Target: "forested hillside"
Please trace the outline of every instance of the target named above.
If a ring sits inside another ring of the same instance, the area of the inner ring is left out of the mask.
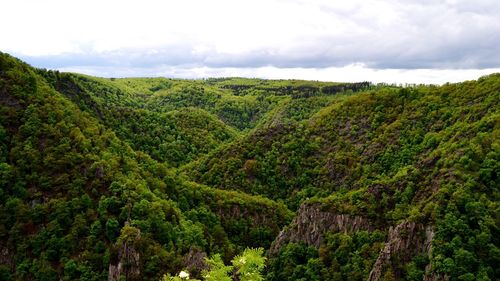
[[[238,272],[246,267],[243,257],[265,255],[266,263],[263,271],[251,278],[270,280],[496,280],[500,277],[499,223],[500,149],[500,74],[495,74],[458,84],[401,86],[290,80],[270,80],[235,78],[188,80],[160,78],[101,78],[34,68],[4,53],[0,53],[0,280],[154,280],[188,271],[191,278],[203,278],[207,269],[219,269],[239,280]],[[222,267],[232,261],[234,267]]]

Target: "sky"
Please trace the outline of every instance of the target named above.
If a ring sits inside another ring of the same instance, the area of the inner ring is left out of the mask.
[[[108,77],[157,76],[180,78],[226,77],[231,76],[282,79],[300,79],[330,81],[365,81],[395,83],[430,83],[437,84],[475,79],[484,75],[500,71],[500,1],[496,0],[377,0],[252,0],[248,1],[230,0],[161,0],[70,0],[0,0],[3,12],[0,18],[0,51],[10,53],[37,67]]]

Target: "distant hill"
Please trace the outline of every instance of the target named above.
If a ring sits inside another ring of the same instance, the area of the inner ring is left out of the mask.
[[[247,247],[263,247],[266,251],[265,280],[495,280],[499,278],[500,74],[492,74],[473,81],[440,86],[426,85],[375,85],[366,82],[350,83],[232,78],[193,80],[158,78],[101,78],[34,68],[7,54],[0,54],[0,280],[158,280],[165,274],[188,270],[195,279],[205,267],[203,258],[218,253],[226,263]]]

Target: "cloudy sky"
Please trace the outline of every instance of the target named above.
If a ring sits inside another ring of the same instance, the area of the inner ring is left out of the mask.
[[[293,78],[332,81],[353,81],[437,83],[461,81],[500,71],[500,0],[377,0],[251,0],[247,1],[231,0],[190,0],[164,1],[144,0],[137,1],[121,0],[0,0],[3,12],[0,18],[0,50],[19,57],[35,66],[109,77],[136,76],[159,76],[189,78],[235,76],[271,78]]]

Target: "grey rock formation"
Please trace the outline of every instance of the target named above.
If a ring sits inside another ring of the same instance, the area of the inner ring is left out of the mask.
[[[410,261],[416,255],[424,253],[429,253],[431,248],[431,244],[434,234],[432,227],[426,226],[412,222],[405,221],[395,227],[390,227],[388,238],[385,245],[374,264],[367,281],[377,281],[381,280],[384,268],[396,268],[392,261],[397,261],[400,263],[405,263]],[[396,278],[399,279],[398,272],[396,272]]]
[[[134,246],[130,241],[125,241],[119,246],[118,255],[116,262],[111,262],[109,266],[108,275],[108,281],[119,281],[122,276],[127,280],[139,280],[140,276],[140,254]],[[139,238],[140,233],[137,233],[136,239],[140,239]]]
[[[14,269],[15,267],[14,255],[13,254],[5,244],[1,241],[0,242],[0,265],[4,265],[11,269]]]
[[[208,267],[206,263],[205,264],[205,259],[207,256],[207,254],[201,250],[197,248],[193,247],[191,247],[188,254],[184,257],[183,261],[183,265],[185,269],[189,272],[194,275],[200,274],[204,269],[208,269]]]
[[[271,246],[270,253],[271,256],[277,254],[281,248],[288,243],[301,241],[309,245],[319,248],[323,241],[325,232],[343,232],[348,233],[365,230],[370,231],[376,229],[369,220],[361,216],[356,216],[336,213],[322,210],[319,203],[312,204],[302,204],[297,215],[289,226],[282,230]]]
[[[271,246],[269,254],[272,256],[276,255],[282,247],[289,243],[298,242],[303,242],[311,246],[319,248],[323,242],[325,234],[329,232],[338,232],[351,233],[359,231],[371,231],[375,230],[375,224],[365,217],[353,215],[341,214],[322,209],[321,203],[304,203],[299,209],[297,215],[289,226],[284,228],[279,234]],[[434,230],[432,226],[427,226],[413,222],[405,221],[398,225],[389,227],[388,232],[388,236],[385,244],[373,266],[367,281],[378,281],[382,279],[383,275],[387,269],[392,270],[397,280],[400,278],[401,272],[398,271],[396,263],[406,263],[410,261],[418,254],[431,254],[431,245],[434,235]],[[430,273],[429,267],[423,281],[448,281],[449,277]]]

